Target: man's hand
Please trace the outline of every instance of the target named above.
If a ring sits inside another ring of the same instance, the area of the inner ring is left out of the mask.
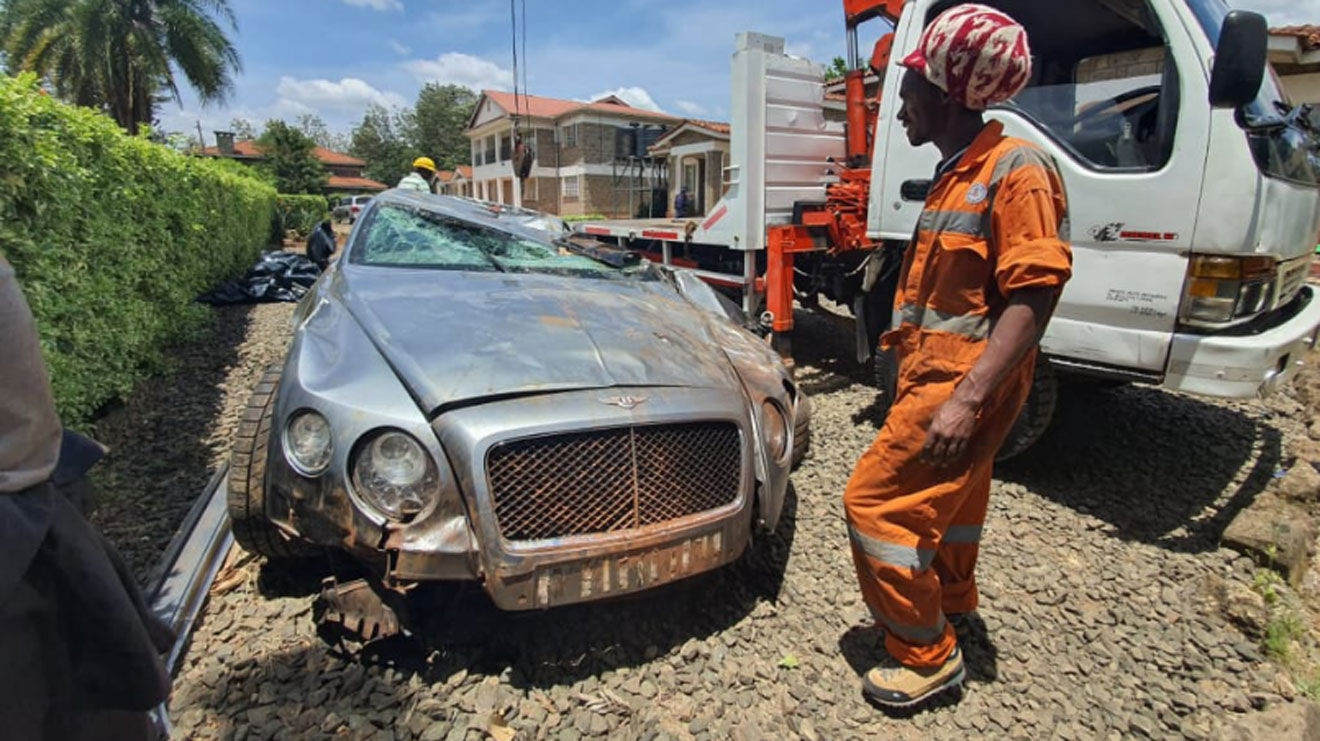
[[[1012,294],[1007,305],[992,330],[985,351],[949,400],[936,411],[922,453],[923,460],[934,466],[948,466],[958,461],[967,451],[970,439],[975,430],[978,413],[1008,373],[1037,343],[1052,312],[1057,293],[1055,289],[1025,289]]]
[[[956,395],[938,408],[928,432],[921,458],[931,465],[941,467],[949,465],[960,459],[966,452],[977,421],[978,409],[976,405],[960,398]]]

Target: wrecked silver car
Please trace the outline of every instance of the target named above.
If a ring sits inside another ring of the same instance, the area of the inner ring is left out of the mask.
[[[339,547],[368,565],[384,584],[400,589],[425,580],[478,580],[501,609],[526,610],[611,597],[660,585],[727,564],[744,552],[754,528],[774,529],[783,509],[791,463],[805,452],[809,423],[806,399],[767,342],[742,327],[739,309],[690,273],[661,269],[626,251],[572,239],[524,213],[505,213],[462,199],[392,191],[379,196],[363,211],[343,253],[297,308],[293,341],[284,367],[270,370],[252,396],[236,441],[228,486],[234,535],[244,548],[272,558],[298,556],[310,548]]]

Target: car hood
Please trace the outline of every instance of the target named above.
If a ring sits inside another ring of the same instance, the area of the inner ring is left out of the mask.
[[[727,389],[740,392],[741,384],[701,312],[662,281],[631,281],[558,277],[549,275],[484,273],[353,266],[337,272],[332,292],[347,307],[426,413],[436,413],[446,407],[484,398],[590,388],[657,386],[678,386]]]

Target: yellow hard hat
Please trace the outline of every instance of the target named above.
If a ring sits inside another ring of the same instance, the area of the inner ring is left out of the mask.
[[[434,172],[436,170],[436,166],[433,160],[428,157],[419,157],[413,162],[413,166],[415,169],[420,168]]]

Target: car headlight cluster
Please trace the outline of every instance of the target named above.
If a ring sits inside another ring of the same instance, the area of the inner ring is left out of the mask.
[[[766,400],[762,405],[762,421],[766,443],[774,459],[778,460],[782,459],[787,450],[789,434],[787,421],[782,410],[774,403]]]
[[[362,498],[373,507],[392,519],[401,520],[410,518],[425,509],[438,498],[440,486],[439,475],[434,461],[424,447],[409,434],[395,430],[383,430],[370,435],[358,444],[358,449],[352,464],[352,476],[355,489]]]
[[[330,462],[333,449],[333,441],[330,425],[327,419],[316,411],[305,410],[296,413],[290,418],[285,431],[285,449],[291,464],[301,473],[312,477],[325,471]]]
[[[379,429],[364,435],[357,444],[350,466],[353,487],[365,502],[382,514],[394,520],[406,520],[425,510],[438,499],[441,488],[440,475],[434,459],[422,444],[406,432],[390,429]],[[330,424],[324,416],[313,410],[303,410],[292,414],[284,429],[284,448],[286,457],[292,467],[303,476],[316,477],[328,470],[333,454],[333,437]]]

